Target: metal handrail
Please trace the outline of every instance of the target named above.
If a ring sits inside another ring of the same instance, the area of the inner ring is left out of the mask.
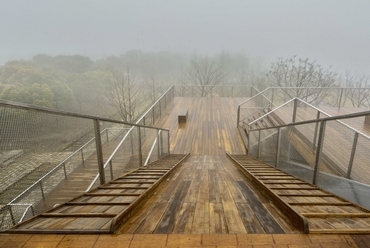
[[[130,133],[131,131],[134,127],[131,127],[130,129],[122,139],[110,156],[107,160],[103,167],[105,169],[112,159],[116,153],[120,148],[123,143],[126,139]],[[96,182],[99,177],[99,174],[97,174],[85,192],[86,192],[90,191],[93,186]]]
[[[123,138],[112,153],[105,163],[103,167],[105,169],[111,162],[113,158],[116,154],[128,136],[132,131],[134,127],[133,125]],[[158,104],[160,100],[164,98],[168,92],[172,89],[172,91],[174,86],[171,86],[149,109],[137,120],[136,124],[142,121],[149,112]],[[99,177],[99,174],[97,174],[86,190],[86,192],[90,191],[96,182]],[[167,129],[158,130],[159,132],[163,130],[168,131]]]
[[[169,91],[174,89],[174,85],[173,85],[168,88],[170,89],[167,89],[165,93],[161,94],[163,95],[159,97],[145,113],[140,117],[136,123],[136,124],[142,121],[149,112],[153,109],[154,109],[154,108],[162,98],[166,97],[165,96]]]
[[[301,122],[290,123],[282,125],[278,125],[273,127],[268,127],[260,128],[252,130],[250,131],[261,131],[265,130],[272,129],[287,127],[291,126],[308,124],[320,122],[325,121],[330,121],[335,120],[346,126],[346,127],[351,129],[351,130],[364,136],[365,138],[370,139],[370,136],[367,135],[342,122],[338,120],[344,119],[348,119],[353,118],[362,117],[366,115],[370,115],[370,111],[363,111],[361,112],[353,113],[349,114],[334,116],[332,116],[328,115],[331,117],[320,118],[312,120],[300,121]],[[305,102],[303,101],[299,99],[300,101]],[[324,113],[322,110],[321,112]],[[325,113],[327,116],[328,114]]]
[[[69,159],[79,152],[90,143],[96,139],[94,138],[92,138],[81,147],[70,155],[56,166],[30,186],[21,193],[6,205],[14,204],[12,203],[15,201],[25,194],[25,193],[38,184],[45,178],[51,174],[56,170],[63,166]],[[100,134],[103,134],[106,130],[105,128]]]
[[[155,129],[157,130],[161,130],[168,131],[168,129],[161,128],[145,125],[137,124],[138,122],[134,124],[135,123],[131,123],[113,119],[91,115],[83,114],[72,112],[60,110],[57,110],[49,108],[41,107],[33,105],[16,102],[5,100],[0,100],[0,106],[6,106],[8,107],[35,111],[40,112],[57,115],[73,117],[81,118],[85,119],[96,120],[104,122],[109,122],[118,124],[138,127]]]

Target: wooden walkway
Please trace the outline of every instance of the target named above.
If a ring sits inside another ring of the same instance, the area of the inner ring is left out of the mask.
[[[369,211],[332,194],[321,189],[300,179],[262,162],[245,155],[230,155],[230,158],[238,165],[240,169],[259,189],[269,196],[280,209],[284,210],[284,213],[288,216],[291,223],[304,233],[321,233],[319,234],[330,233],[356,234],[365,233],[370,234],[370,211]]]
[[[219,98],[221,97],[210,98],[206,97],[202,98],[195,98],[175,97],[173,103],[169,106],[167,114],[156,126],[169,129],[171,140],[171,153],[187,153],[205,155],[224,155],[225,152],[238,154],[245,153],[244,145],[236,127],[237,115],[237,106],[246,99],[244,98]],[[188,110],[188,118],[186,123],[179,124],[177,118],[180,111],[185,108]]]
[[[370,235],[324,235],[310,234],[304,235],[290,223],[284,212],[280,210],[226,157],[225,152],[233,154],[245,154],[244,146],[236,127],[236,106],[245,99],[221,98],[175,98],[174,102],[168,109],[167,117],[162,119],[158,126],[170,129],[171,137],[171,153],[192,153],[184,163],[173,173],[159,185],[155,192],[121,228],[118,235],[105,235],[91,234],[87,235],[49,234],[0,234],[0,247],[121,247],[369,247]],[[177,112],[185,107],[189,109],[189,117],[186,123],[179,125],[177,121]]]
[[[167,178],[170,174],[188,155],[174,155],[172,154],[151,164],[150,166],[142,167],[126,174],[106,184],[100,186],[96,189],[82,195],[68,202],[50,210],[29,220],[15,226],[6,232],[13,233],[114,233],[118,227],[128,219],[151,195],[161,182]]]

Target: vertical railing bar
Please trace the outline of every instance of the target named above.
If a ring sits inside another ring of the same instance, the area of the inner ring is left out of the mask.
[[[260,145],[261,139],[261,132],[262,131],[258,130],[258,146],[257,155],[257,159],[260,159],[260,151],[261,143]]]
[[[15,225],[16,223],[12,208],[12,206],[10,205],[8,205],[9,209],[10,217],[11,215],[12,224]]]
[[[240,118],[240,106],[239,104],[237,111],[237,128],[239,126]]]
[[[338,105],[338,112],[340,109],[342,100],[343,90],[345,89],[341,88],[340,97]]]
[[[313,149],[317,148],[316,147],[317,135],[319,122],[316,122],[315,127],[314,137],[313,142]],[[319,119],[320,117],[320,113],[321,115],[320,111],[317,111],[317,114],[316,119]]]
[[[83,149],[79,150],[81,151],[81,155],[82,161],[83,167],[85,163],[84,156]]]
[[[158,130],[157,137],[157,149],[158,155],[157,153],[158,156],[158,160],[160,157],[160,140],[161,130]]]
[[[281,132],[281,128],[278,128],[277,139],[276,157],[275,158],[275,167],[277,168],[279,164],[280,148],[280,144]]]
[[[152,112],[152,116],[153,120],[152,123],[154,126],[155,120],[155,106],[153,106]]]
[[[45,196],[43,188],[42,181],[39,181],[39,183],[40,187],[43,200],[45,200]]]
[[[67,181],[67,173],[65,164],[66,164],[64,161],[63,166],[65,178]]]
[[[108,143],[109,141],[108,132],[108,128],[104,129],[106,130],[106,139]]]
[[[111,180],[113,180],[114,176],[113,178],[113,168],[112,159],[109,161],[110,169]]]
[[[248,126],[248,142],[247,153],[248,155],[251,147],[251,140],[250,142],[251,138],[250,140],[251,135],[251,131],[252,131],[250,128],[250,126]]]
[[[294,101],[294,105],[292,119],[292,123],[295,123],[296,119],[296,115],[297,109],[298,99],[295,99]]]
[[[358,142],[358,138],[359,134],[357,131],[355,134],[353,143],[350,157],[349,164],[347,172],[347,178],[350,179],[350,177],[352,169],[354,158],[355,155]]]
[[[141,129],[142,128],[138,127],[138,145],[139,161],[139,166],[140,168],[143,164],[142,163],[142,156],[141,141]]]
[[[316,151],[315,165],[314,170],[312,183],[315,185],[317,184],[317,178],[320,165],[321,161],[322,150],[323,148],[325,131],[326,121],[320,121],[320,127],[318,143]]]
[[[100,124],[98,119],[93,119],[94,123],[95,138],[96,148],[97,158],[99,174],[100,179],[100,183],[101,185],[105,183],[105,176],[103,159],[102,146],[101,142],[100,129]]]
[[[168,151],[167,149],[167,154],[170,154],[170,138],[169,131],[165,131],[167,132],[167,141],[168,145],[167,147]]]
[[[131,149],[131,155],[135,154],[134,153],[133,145],[134,147],[133,140],[133,132],[131,130],[134,128],[130,129],[129,133],[130,132]]]

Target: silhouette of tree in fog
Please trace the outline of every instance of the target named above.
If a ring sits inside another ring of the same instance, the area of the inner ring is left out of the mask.
[[[271,64],[270,70],[268,71],[267,76],[272,86],[278,87],[282,87],[283,90],[288,98],[283,100],[290,99],[296,97],[303,99],[310,103],[319,103],[327,94],[323,87],[336,87],[336,73],[324,69],[314,61],[310,62],[308,58],[304,59],[298,59],[298,61],[295,56],[287,59],[279,58],[277,62]],[[287,87],[293,87],[291,88],[285,88]]]
[[[351,102],[354,107],[370,107],[370,89],[368,88],[370,85],[370,80],[369,76],[361,75],[357,74],[351,75],[348,73],[346,73],[345,78],[345,85],[347,88],[346,93]]]
[[[212,90],[216,86],[221,84],[227,74],[223,70],[220,64],[216,60],[207,57],[203,58],[199,58],[193,59],[187,69],[185,70],[183,79],[178,79],[185,85],[194,85],[201,97],[207,96]]]
[[[107,93],[107,100],[117,111],[123,121],[133,123],[139,116],[143,110],[145,110],[145,100],[144,94],[143,85],[139,83],[136,79],[132,74],[128,68],[127,70],[116,74],[114,80],[111,81],[111,86]]]

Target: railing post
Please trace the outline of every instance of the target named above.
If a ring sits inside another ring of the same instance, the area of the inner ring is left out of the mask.
[[[350,179],[350,177],[352,169],[354,158],[358,142],[358,138],[359,134],[357,131],[355,134],[353,143],[350,157],[349,164],[347,172],[347,178]]]
[[[315,168],[314,166],[313,178],[312,182],[315,186],[317,183],[317,178],[321,161],[321,158],[324,141],[325,129],[326,125],[326,121],[320,121],[320,127],[318,143],[316,151]]]
[[[65,165],[65,161],[63,164],[64,173],[65,177],[65,180],[67,180],[67,174]]]
[[[100,124],[98,119],[94,119],[94,125],[95,137],[96,149],[98,166],[100,181],[100,183],[101,185],[105,183],[105,176],[103,159],[102,146],[101,142],[100,129]]]
[[[14,225],[16,225],[16,223],[14,215],[12,210],[12,206],[10,205],[8,205],[9,209],[9,211],[11,218],[13,226]]]
[[[281,128],[278,128],[277,139],[276,151],[275,162],[275,167],[277,168],[279,164],[280,148],[280,144],[281,132]]]
[[[257,159],[260,159],[260,149],[261,143],[260,145],[261,141],[261,130],[258,130],[258,146],[257,155]]]
[[[131,148],[131,155],[135,154],[134,153],[133,146],[134,146],[133,141],[133,134],[132,130],[134,129],[130,129],[130,134]]]
[[[169,131],[167,131],[167,140],[168,146],[167,145],[168,148],[168,152],[167,150],[168,153],[166,154],[170,154],[170,138]]]
[[[240,106],[239,104],[237,111],[237,128],[239,126],[240,118]]]
[[[161,141],[160,143],[161,130],[158,130],[157,133],[157,145],[158,159],[160,158],[160,147]]]
[[[272,95],[270,104],[271,106],[270,105],[268,111],[271,111],[273,107],[274,95],[274,88],[272,88]]]
[[[154,126],[155,120],[155,106],[153,106],[152,111],[152,116],[153,120],[152,123]]]
[[[294,99],[294,105],[292,119],[292,123],[295,123],[296,119],[296,115],[297,109],[298,99]]]
[[[142,156],[141,141],[141,129],[140,127],[136,127],[138,128],[138,145],[139,161],[139,166],[140,168],[143,164],[142,163]]]
[[[342,100],[343,90],[345,89],[341,88],[339,101],[338,106],[338,112],[340,109]]]
[[[109,161],[110,169],[111,180],[113,180],[113,168],[112,159]]]
[[[82,162],[83,166],[85,164],[84,161],[84,156],[83,149],[81,149],[81,154]]]
[[[42,182],[40,179],[39,183],[40,187],[43,200],[45,200],[45,196],[43,188]]]
[[[316,147],[317,135],[319,122],[316,122],[315,127],[314,137],[313,142],[313,149],[317,148]],[[316,119],[319,119],[320,117],[320,111],[317,111],[317,114]]]
[[[106,133],[106,139],[108,143],[109,141],[108,132],[108,128],[105,129]]]

